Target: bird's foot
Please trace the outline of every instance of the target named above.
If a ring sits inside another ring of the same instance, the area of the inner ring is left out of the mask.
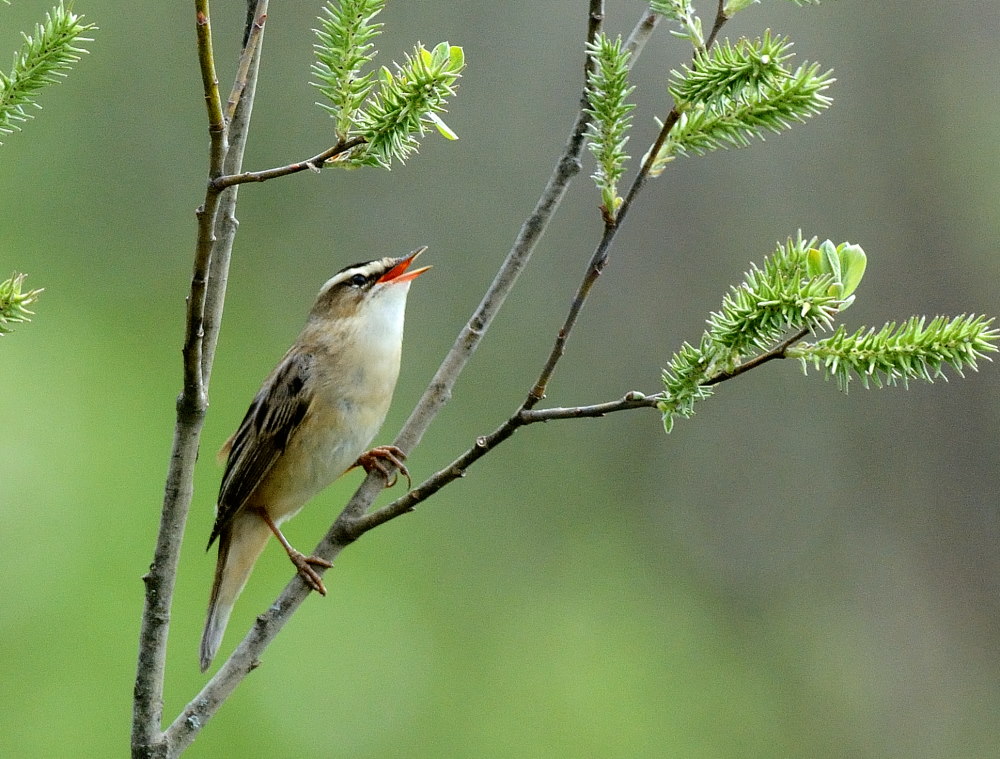
[[[397,483],[397,477],[395,473],[390,474],[391,470],[390,465],[396,469],[406,477],[408,490],[412,488],[412,480],[409,472],[403,461],[406,457],[404,452],[396,446],[388,445],[384,446],[378,446],[361,455],[356,461],[355,466],[361,466],[367,474],[375,470],[380,471],[387,480],[386,487],[392,488]]]
[[[307,585],[321,595],[325,596],[327,592],[320,576],[312,566],[317,566],[325,568],[329,568],[333,566],[331,562],[315,556],[306,556],[295,550],[287,552],[290,559],[297,569],[298,573]]]

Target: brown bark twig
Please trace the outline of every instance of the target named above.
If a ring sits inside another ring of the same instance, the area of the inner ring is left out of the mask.
[[[223,193],[211,187],[211,180],[229,170],[238,172],[243,153],[257,75],[256,62],[248,66],[243,94],[228,127],[219,90],[214,57],[208,0],[195,0],[198,57],[209,124],[209,182],[203,204],[197,209],[197,238],[190,292],[187,299],[185,335],[182,352],[183,386],[177,401],[177,415],[154,558],[145,577],[145,601],[141,625],[134,695],[131,750],[133,759],[158,759],[178,755],[162,727],[162,717],[167,639],[181,543],[193,492],[193,476],[207,404],[207,394],[224,297],[226,274],[235,232],[235,188]],[[262,19],[266,14],[267,0],[257,0],[257,12]],[[259,60],[260,38],[259,33],[254,60]]]
[[[310,158],[271,169],[222,175],[212,181],[213,188],[220,190],[243,183],[260,182],[301,172],[306,170],[319,171],[328,160],[348,152],[355,147],[365,143],[365,137],[355,137],[338,143]]]
[[[810,328],[803,328],[770,350],[753,358],[729,371],[720,373],[702,384],[710,386],[734,378],[767,362],[777,359],[785,358],[789,347],[803,339],[810,332]]]

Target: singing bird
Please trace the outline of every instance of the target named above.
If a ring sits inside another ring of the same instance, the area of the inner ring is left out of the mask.
[[[425,246],[401,258],[387,257],[345,267],[323,285],[298,338],[264,382],[235,433],[218,454],[227,458],[217,503],[217,515],[207,548],[218,539],[218,558],[200,650],[200,667],[205,672],[217,652],[233,607],[271,533],[277,538],[307,585],[325,596],[325,588],[314,566],[329,567],[329,562],[294,550],[278,527],[301,509],[306,502],[353,466],[389,472],[387,461],[408,477],[399,448],[382,446],[365,451],[384,421],[398,376],[407,295],[412,281],[430,267],[407,270]]]

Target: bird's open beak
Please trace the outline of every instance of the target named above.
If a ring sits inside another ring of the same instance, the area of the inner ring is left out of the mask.
[[[379,278],[378,283],[384,283],[388,282],[399,283],[411,281],[432,267],[424,267],[407,272],[408,267],[420,254],[427,250],[427,246],[422,246],[414,251],[409,255],[400,260],[399,262]]]

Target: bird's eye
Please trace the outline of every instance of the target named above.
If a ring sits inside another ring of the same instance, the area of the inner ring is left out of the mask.
[[[367,280],[365,276],[361,274],[356,274],[351,277],[350,282],[352,285],[359,288],[366,284]]]

